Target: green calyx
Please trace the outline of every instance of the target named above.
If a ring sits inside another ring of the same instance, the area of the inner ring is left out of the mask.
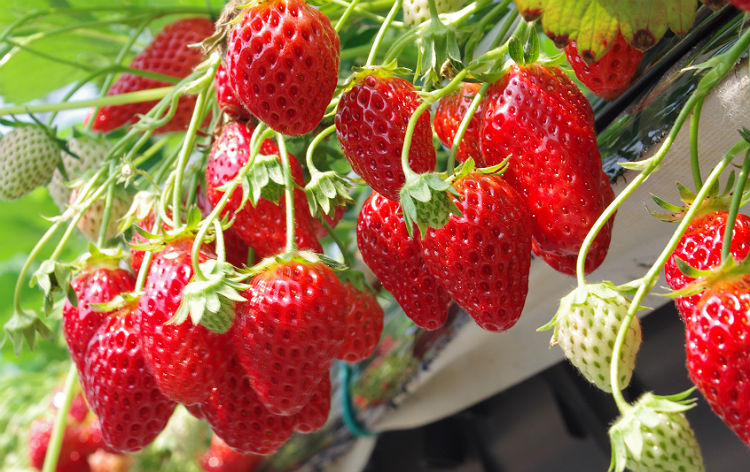
[[[313,216],[327,215],[332,216],[335,212],[336,208],[350,204],[353,200],[349,192],[352,186],[349,180],[333,171],[327,171],[325,172],[316,172],[311,175],[310,181],[305,188],[305,193],[307,198],[310,211]]]
[[[198,233],[198,229],[202,218],[200,211],[197,207],[191,207],[187,213],[184,226],[175,229],[165,230],[161,225],[152,232],[146,230],[137,226],[134,227],[135,232],[147,240],[142,243],[129,243],[132,248],[139,250],[153,252],[158,252],[171,243],[178,240],[193,237]]]
[[[441,70],[445,69],[447,64],[461,64],[461,53],[459,48],[455,29],[448,26],[441,22],[433,2],[430,7],[431,13],[431,19],[424,30],[419,35],[418,43],[419,47],[419,56],[416,73],[433,82],[440,81]]]
[[[359,67],[357,66],[353,67],[353,72],[344,82],[340,95],[344,94],[350,90],[356,85],[364,80],[366,77],[371,76],[382,78],[389,78],[400,75],[411,75],[411,70],[402,67],[398,67],[396,60],[394,60],[389,63],[382,65],[375,65]]]
[[[682,205],[676,205],[668,202],[656,195],[651,195],[654,202],[667,213],[650,212],[652,216],[662,221],[669,222],[678,222],[683,220],[686,212],[694,205],[699,205],[698,211],[693,218],[698,218],[711,212],[725,210],[729,209],[733,198],[733,194],[732,190],[735,180],[735,175],[732,171],[723,190],[720,188],[718,183],[712,185],[706,198],[699,202],[696,201],[696,193],[678,182],[677,187]],[[742,194],[740,205],[743,205],[750,201],[750,192],[746,192]]]
[[[649,470],[661,461],[669,462],[670,468],[663,464],[664,470],[684,470],[688,472],[697,472],[705,470],[697,442],[683,413],[695,406],[696,399],[688,398],[694,388],[671,396],[659,396],[646,392],[636,403],[625,410],[615,424],[610,427],[609,434],[612,447],[612,459],[609,471],[623,472],[626,467],[633,471]],[[673,453],[686,453],[687,457],[678,457]],[[660,442],[655,445],[650,444],[655,438]]]
[[[721,282],[732,280],[745,275],[750,274],[750,258],[746,258],[742,261],[735,260],[731,255],[720,265],[711,269],[701,270],[693,267],[681,259],[676,257],[675,260],[680,271],[687,276],[696,279],[684,287],[678,290],[671,291],[663,295],[668,298],[674,298],[691,296],[702,292],[707,288]]]
[[[621,305],[627,310],[627,305],[623,305],[627,301],[615,285],[608,281],[594,284],[587,284],[577,287],[561,299],[558,309],[553,318],[546,324],[538,328],[537,331],[545,331],[556,328],[550,341],[550,345],[556,344],[558,334],[557,329],[560,319],[578,307],[592,305],[593,297],[605,303],[609,303]]]
[[[221,334],[227,332],[232,326],[235,316],[234,303],[246,301],[239,292],[249,288],[247,284],[242,283],[244,277],[236,272],[234,268],[230,263],[217,261],[212,259],[200,264],[202,277],[193,276],[190,282],[184,287],[180,305],[173,318],[168,321],[169,324],[180,324],[184,322],[190,317],[192,323],[196,325],[201,324],[211,331]]]
[[[285,191],[283,167],[277,155],[257,155],[255,158],[246,178],[242,183],[244,201],[249,194],[251,204],[255,207],[261,197],[277,204]]]
[[[539,59],[540,53],[540,44],[537,34],[533,28],[528,33],[528,38],[525,42],[517,36],[512,37],[508,44],[508,53],[513,61],[520,65],[533,64]]]
[[[458,193],[452,185],[435,173],[415,174],[409,178],[400,191],[400,200],[406,227],[411,236],[414,223],[418,227],[423,237],[428,227],[439,229],[449,221],[451,215],[462,216],[451,195],[459,197]]]

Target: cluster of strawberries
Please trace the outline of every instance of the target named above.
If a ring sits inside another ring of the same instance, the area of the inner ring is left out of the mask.
[[[436,329],[444,323],[451,297],[484,328],[493,331],[505,331],[517,321],[524,305],[532,250],[556,270],[574,276],[578,252],[590,228],[614,197],[598,151],[591,107],[579,90],[559,69],[534,64],[512,66],[498,82],[492,84],[471,119],[458,149],[458,160],[473,159],[481,168],[497,165],[510,155],[509,166],[502,176],[474,173],[459,178],[454,184],[458,197],[451,197],[462,215],[452,215],[444,227],[428,229],[421,239],[408,234],[398,199],[404,180],[400,159],[406,124],[420,101],[413,85],[399,78],[370,75],[362,78],[340,98],[335,127],[345,155],[354,169],[375,191],[360,211],[357,229],[358,246],[366,263],[398,301],[408,316],[424,329]],[[460,124],[481,84],[464,83],[459,91],[442,98],[435,113],[434,128],[444,145],[450,147]],[[409,155],[410,168],[417,172],[431,171],[436,164],[429,118],[426,112],[416,123]],[[609,220],[593,243],[585,263],[586,273],[594,270],[604,261],[609,245],[613,220]]]

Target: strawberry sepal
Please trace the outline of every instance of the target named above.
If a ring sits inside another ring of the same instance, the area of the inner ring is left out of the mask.
[[[352,186],[350,181],[333,171],[328,171],[324,172],[316,172],[312,173],[310,181],[305,187],[305,191],[311,215],[315,217],[324,215],[333,216],[337,208],[341,206],[345,206],[354,201],[348,191]]]
[[[450,195],[459,196],[458,192],[452,185],[435,173],[423,173],[408,179],[400,191],[400,200],[407,229],[411,235],[415,223],[423,236],[426,232],[427,227],[438,229],[443,227],[449,220],[451,215],[461,216],[461,212]]]

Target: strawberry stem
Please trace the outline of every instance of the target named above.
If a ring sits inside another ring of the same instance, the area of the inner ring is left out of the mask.
[[[487,25],[493,21],[493,28],[497,23],[496,19],[499,14],[505,10],[511,2],[511,0],[503,0],[492,8],[489,12],[484,15],[480,21],[476,23],[473,27],[474,32],[471,37],[467,42],[465,48],[465,58],[469,61],[473,59],[475,49],[477,45],[484,36],[484,32]],[[496,47],[508,32],[518,14],[517,9],[511,9],[502,17],[502,24],[498,30],[492,44],[489,49]]]
[[[725,232],[722,244],[722,263],[726,262],[731,254],[731,246],[736,218],[742,201],[744,191],[748,177],[748,171],[750,171],[750,150],[746,155],[740,172],[737,180],[735,189],[730,206],[726,224]]]
[[[294,197],[294,184],[292,178],[289,157],[287,152],[285,140],[282,134],[276,132],[276,137],[282,163],[284,169],[285,187],[286,217],[286,252],[290,253],[296,251],[295,228]]]
[[[109,185],[107,191],[105,203],[105,207],[100,226],[97,242],[97,247],[102,248],[104,245],[111,216],[111,212],[114,195],[115,185]],[[115,165],[114,161],[110,161],[109,166],[109,174],[112,175],[115,173]]]
[[[306,154],[306,163],[310,174],[318,173],[319,171],[315,165],[313,159],[314,150],[315,150],[319,143],[329,135],[335,131],[335,125],[331,125],[323,130],[317,134],[311,142],[307,149]]]
[[[454,172],[456,155],[460,144],[472,118],[485,95],[490,85],[489,83],[484,83],[474,98],[460,124],[452,143],[449,154],[447,165],[447,171],[450,175]]]
[[[702,179],[700,171],[700,166],[698,148],[698,134],[700,118],[704,99],[702,96],[697,101],[693,110],[690,123],[690,151],[691,167],[695,188],[700,188],[702,185]]]
[[[91,99],[54,103],[47,103],[31,105],[15,105],[0,108],[0,116],[6,115],[40,113],[60,111],[101,106],[119,105],[126,104],[144,102],[160,99],[168,95],[175,87],[173,86],[164,87],[120,94]]]
[[[626,335],[632,320],[646,295],[650,292],[657,280],[665,264],[679,242],[693,217],[700,208],[700,205],[691,205],[687,212],[668,242],[666,246],[641,280],[636,293],[632,300],[627,314],[621,323],[613,349],[613,354],[610,366],[610,379],[613,397],[621,414],[629,407],[623,396],[618,383],[619,375],[619,360]],[[696,201],[703,201],[709,193],[711,188],[736,155],[748,149],[750,144],[744,139],[737,143],[725,154],[720,162],[715,166],[696,196]]]
[[[414,111],[409,120],[402,148],[401,159],[402,169],[407,181],[417,174],[409,167],[409,156],[412,138],[418,121],[423,112],[430,107],[433,103],[449,93],[458,87],[469,71],[468,69],[463,69],[444,87],[426,96],[418,107]]]
[[[134,292],[137,293],[142,291],[145,284],[146,279],[153,257],[153,251],[145,250],[143,257],[142,262],[139,268],[135,285]],[[161,217],[160,212],[154,210],[154,224],[152,228],[148,229],[152,234],[156,234],[161,225]]]
[[[383,22],[373,42],[366,62],[365,67],[372,66],[374,62],[377,52],[384,38],[385,34],[390,27],[402,1],[398,0],[394,0],[393,4],[387,16]]]
[[[216,260],[219,262],[225,262],[226,258],[225,244],[224,241],[223,229],[221,223],[217,218],[213,222],[215,233],[215,240]]]
[[[72,362],[68,371],[63,389],[63,401],[58,410],[46,453],[44,462],[42,472],[54,472],[56,469],[63,440],[67,421],[67,417],[71,407],[77,381],[77,369]]]
[[[218,54],[214,53],[209,60],[209,69],[205,75],[200,79],[204,84],[199,93],[183,143],[178,159],[176,170],[176,176],[172,202],[173,210],[174,228],[179,227],[181,219],[182,187],[182,183],[184,172],[188,159],[194,148],[197,137],[197,131],[201,126],[205,117],[208,100],[213,97],[208,92],[212,90],[213,79],[219,64]]]
[[[334,30],[338,33],[344,25],[357,6],[360,0],[352,0],[344,11],[334,27]]]

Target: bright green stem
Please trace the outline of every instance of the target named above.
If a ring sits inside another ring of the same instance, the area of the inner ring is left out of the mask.
[[[341,28],[346,24],[346,22],[357,6],[360,0],[352,0],[347,7],[337,22],[334,28],[336,32],[340,32]]]
[[[276,137],[282,163],[284,169],[285,185],[286,219],[286,252],[290,253],[296,251],[295,228],[294,194],[294,183],[292,179],[289,157],[286,147],[285,139],[282,134],[277,133]]]
[[[657,153],[646,161],[648,165],[614,200],[599,217],[590,230],[583,242],[577,258],[577,280],[579,286],[583,286],[585,282],[585,262],[587,254],[597,235],[623,202],[643,183],[650,174],[657,170],[661,162],[671,147],[683,125],[698,102],[703,100],[706,96],[726,75],[745,51],[750,43],[750,29],[748,29],[729,50],[722,54],[721,59],[700,81],[695,91],[685,103],[669,133]]]
[[[613,349],[613,354],[610,366],[610,379],[613,397],[620,412],[624,413],[629,406],[622,394],[619,384],[619,360],[626,335],[633,318],[641,305],[641,303],[656,282],[666,262],[679,242],[693,217],[701,205],[691,205],[680,224],[659,256],[641,280],[637,291],[629,307],[628,313],[621,323]],[[748,148],[748,143],[743,140],[736,144],[727,152],[708,177],[696,196],[696,201],[701,201],[706,198],[712,186],[735,156]]]
[[[402,169],[407,181],[416,174],[411,169],[409,165],[409,155],[411,143],[417,122],[424,111],[429,108],[432,104],[458,87],[468,73],[468,69],[462,69],[447,85],[441,89],[437,90],[424,99],[420,105],[414,111],[409,120],[402,148],[401,159]]]
[[[748,177],[748,172],[750,169],[750,152],[745,157],[740,173],[737,180],[735,189],[729,210],[724,237],[722,249],[722,262],[724,262],[730,257],[731,251],[731,243],[733,236],[735,223],[739,208],[741,204]]]
[[[104,213],[101,221],[100,228],[97,240],[97,247],[102,248],[106,239],[107,231],[109,224],[114,196],[115,185],[110,185],[107,190]],[[109,170],[110,175],[114,174],[114,161],[110,161]]]
[[[428,5],[430,12],[431,18],[433,18],[438,16],[438,12],[435,4],[435,0],[428,0]]]
[[[161,99],[170,93],[174,87],[170,86],[153,89],[150,89],[91,99],[57,103],[48,103],[32,105],[17,105],[0,108],[0,116],[19,114],[52,112],[101,106],[120,105],[124,104],[144,102]]]
[[[383,22],[374,40],[365,65],[368,66],[372,66],[374,62],[378,50],[383,40],[386,33],[390,27],[399,9],[401,0],[394,0],[393,4],[386,18]]]
[[[176,170],[176,176],[172,201],[172,216],[175,224],[174,228],[178,228],[181,220],[182,184],[184,173],[189,157],[193,150],[197,136],[197,132],[203,122],[205,114],[206,106],[209,96],[210,86],[201,90],[196,101],[196,105],[192,115],[191,119],[178,159]]]
[[[313,161],[313,156],[315,148],[319,145],[319,143],[329,135],[335,131],[335,125],[331,125],[323,130],[317,134],[308,147],[306,153],[306,161],[308,168],[309,172],[312,174],[319,172]]]
[[[148,273],[151,262],[153,258],[153,251],[145,251],[138,274],[134,290],[136,293],[141,291],[145,285],[146,277]],[[161,217],[159,212],[155,211],[153,227],[147,230],[154,234],[157,233],[161,225]]]
[[[77,371],[75,365],[72,362],[68,371],[63,389],[64,398],[63,403],[58,410],[46,453],[44,462],[42,472],[55,472],[63,440],[66,426],[67,417],[70,410],[75,391],[77,380]]]
[[[217,260],[219,262],[225,262],[226,258],[225,244],[224,242],[223,229],[221,223],[218,219],[213,221],[216,237],[215,247]]]
[[[690,126],[690,155],[691,169],[695,187],[696,189],[702,187],[702,179],[700,169],[698,146],[698,132],[700,119],[704,98],[700,97],[696,103],[691,117]]]
[[[354,267],[354,262],[351,255],[346,249],[346,247],[342,240],[336,235],[334,229],[325,221],[321,221],[324,227],[334,242],[338,247],[342,255],[345,265],[350,268]]]
[[[483,99],[490,85],[489,83],[485,83],[481,87],[466,112],[465,116],[463,117],[453,141],[451,147],[449,154],[447,166],[447,172],[452,174],[454,170],[456,156],[459,146],[468,127],[470,122],[474,115],[480,103]]]
[[[473,58],[474,49],[481,38],[480,32],[483,32],[489,23],[494,20],[502,11],[506,9],[511,0],[503,0],[492,8],[480,21],[475,24],[473,28],[475,32],[467,43],[465,50],[465,55],[468,61]],[[514,15],[508,15],[501,20],[504,22],[495,39],[495,41],[500,41],[510,27]]]
[[[43,236],[39,239],[34,247],[30,252],[17,278],[14,293],[13,305],[16,312],[22,313],[23,311],[21,304],[21,295],[24,282],[33,262],[39,254],[41,250],[51,238],[58,228],[62,225],[62,221],[58,220],[47,229]]]

